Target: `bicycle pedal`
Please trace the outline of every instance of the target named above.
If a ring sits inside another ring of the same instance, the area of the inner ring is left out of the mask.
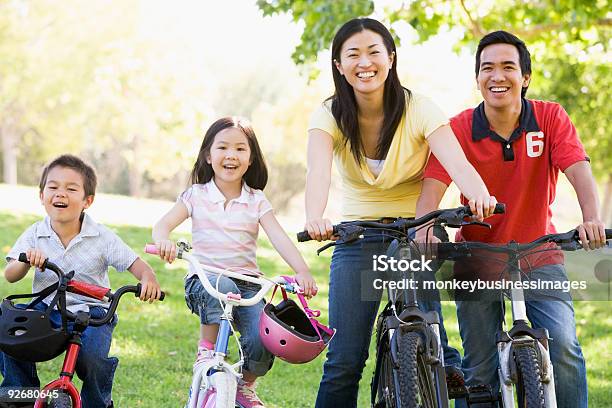
[[[498,396],[494,394],[489,384],[479,384],[481,385],[472,386],[467,388],[468,392],[466,399],[467,399],[468,404],[477,403],[495,403],[499,401]],[[497,407],[497,404],[494,404],[493,407]]]
[[[468,388],[464,386],[461,386],[457,387],[449,387],[447,388],[448,396],[449,399],[455,399],[466,398],[468,395]]]

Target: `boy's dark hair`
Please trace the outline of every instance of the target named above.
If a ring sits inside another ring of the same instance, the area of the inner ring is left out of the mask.
[[[95,194],[97,183],[97,177],[95,171],[92,166],[91,166],[78,157],[70,154],[65,154],[54,159],[44,167],[41,177],[39,185],[40,192],[42,193],[46,184],[49,171],[55,167],[62,167],[71,169],[82,175],[85,197]]]
[[[480,68],[481,58],[481,54],[484,48],[490,45],[497,44],[509,44],[516,47],[519,55],[519,61],[522,75],[531,75],[531,59],[530,54],[524,42],[514,35],[508,32],[501,30],[493,32],[486,35],[480,40],[476,53],[475,75],[478,76]],[[528,87],[523,87],[522,92],[522,97],[525,97]]]
[[[243,179],[248,186],[255,189],[263,190],[267,183],[268,173],[263,154],[260,148],[254,131],[250,123],[246,119],[237,117],[224,117],[214,122],[206,132],[190,177],[190,184],[204,184],[210,181],[214,175],[213,166],[206,161],[210,154],[210,150],[218,133],[229,128],[235,128],[240,130],[247,138],[251,152],[250,164],[247,170],[243,176]]]

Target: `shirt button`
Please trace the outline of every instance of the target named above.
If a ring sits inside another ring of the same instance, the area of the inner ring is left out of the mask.
[[[506,147],[508,150],[510,148],[510,144],[507,144]]]

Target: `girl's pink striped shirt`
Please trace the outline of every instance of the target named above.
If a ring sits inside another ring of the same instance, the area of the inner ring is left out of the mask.
[[[256,259],[256,247],[259,228],[259,220],[263,215],[272,210],[272,206],[261,190],[252,189],[244,183],[239,197],[231,200],[225,205],[226,199],[213,181],[203,184],[194,184],[177,198],[187,207],[189,214],[192,219],[192,243],[195,255],[203,265],[209,265],[247,274],[259,274]],[[187,278],[193,275],[194,271],[190,269]]]

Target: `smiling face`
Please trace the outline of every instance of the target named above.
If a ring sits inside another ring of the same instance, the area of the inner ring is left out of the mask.
[[[501,43],[487,46],[482,50],[478,75],[476,79],[478,87],[485,101],[485,104],[496,109],[503,109],[521,104],[521,94],[523,87],[529,86],[530,75],[526,74],[522,74],[519,58],[519,53],[517,49],[514,45]]]
[[[345,41],[342,46],[340,51],[339,60],[334,60],[336,68],[346,79],[348,83],[352,86],[355,93],[369,94],[375,92],[383,92],[385,80],[386,80],[393,63],[394,54],[390,54],[384,44],[383,39],[380,35],[373,31],[367,29],[354,34]]]
[[[80,216],[82,212],[90,206],[94,199],[93,195],[85,196],[83,177],[79,172],[67,167],[55,166],[48,171],[46,181],[43,189],[40,194],[41,203],[42,203],[53,224],[61,224],[80,223]]]
[[[246,135],[239,129],[234,127],[229,127],[217,133],[206,161],[213,167],[215,181],[220,188],[220,184],[227,185],[241,185],[243,176],[246,172],[250,164],[251,152],[249,142]]]

